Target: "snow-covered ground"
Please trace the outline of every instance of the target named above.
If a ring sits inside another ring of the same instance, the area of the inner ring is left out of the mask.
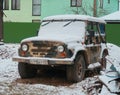
[[[38,82],[39,83],[23,82],[18,82],[18,80],[23,81],[25,80],[20,80],[20,77],[18,73],[17,64],[18,66],[17,62],[13,62],[12,59],[13,56],[17,55],[17,51],[19,46],[19,44],[5,44],[0,46],[0,95],[99,95],[95,92],[97,91],[93,88],[90,88],[91,85],[94,85],[95,81],[99,80],[97,76],[93,77],[86,78],[86,79],[81,82],[68,85],[62,86],[64,85],[53,85],[45,84]],[[115,45],[108,43],[110,44],[107,44],[109,51],[109,60],[112,60],[112,62],[120,62],[120,47],[118,47]],[[115,95],[110,93],[104,86],[104,90],[103,88],[102,91],[100,95]]]

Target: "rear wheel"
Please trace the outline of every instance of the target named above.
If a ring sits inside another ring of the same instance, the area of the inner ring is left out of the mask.
[[[67,79],[68,81],[77,82],[82,81],[84,79],[86,66],[85,65],[85,60],[83,55],[78,55],[75,60],[73,65],[67,66]]]
[[[33,65],[25,63],[19,63],[18,66],[18,71],[21,77],[21,78],[25,79],[26,78],[31,78],[35,77],[36,73],[37,73],[37,69],[36,68],[35,69]]]

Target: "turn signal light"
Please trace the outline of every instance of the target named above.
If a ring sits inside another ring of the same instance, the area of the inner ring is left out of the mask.
[[[65,58],[66,57],[66,53],[65,52],[61,52],[60,55],[60,57]]]
[[[25,51],[21,51],[21,55],[24,56],[25,56],[26,52]]]

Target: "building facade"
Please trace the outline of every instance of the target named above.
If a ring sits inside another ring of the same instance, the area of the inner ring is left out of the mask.
[[[97,0],[97,16],[100,16],[98,17],[102,16],[115,12],[119,10],[119,0]]]
[[[117,11],[119,6],[118,5],[118,0],[5,0],[3,1],[4,17],[4,21],[7,22],[38,22],[44,17],[52,15],[67,14],[83,14],[93,16],[97,16],[97,17],[101,16]]]
[[[93,16],[96,15],[97,17],[101,16],[117,11],[119,6],[118,5],[118,0],[49,0],[51,1],[46,0],[42,0],[42,4],[41,7],[42,5],[41,9],[42,7],[41,16],[42,18],[50,15],[67,14],[81,14]]]
[[[41,0],[3,0],[3,4],[4,16],[4,21],[7,22],[33,22],[40,21],[41,11]]]

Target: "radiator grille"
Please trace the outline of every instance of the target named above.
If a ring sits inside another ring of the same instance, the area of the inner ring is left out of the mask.
[[[35,57],[56,57],[57,55],[57,46],[62,45],[64,44],[60,42],[56,42],[44,41],[32,41],[34,42],[30,42],[28,43],[29,47],[29,51],[28,51],[30,55],[30,56]]]

